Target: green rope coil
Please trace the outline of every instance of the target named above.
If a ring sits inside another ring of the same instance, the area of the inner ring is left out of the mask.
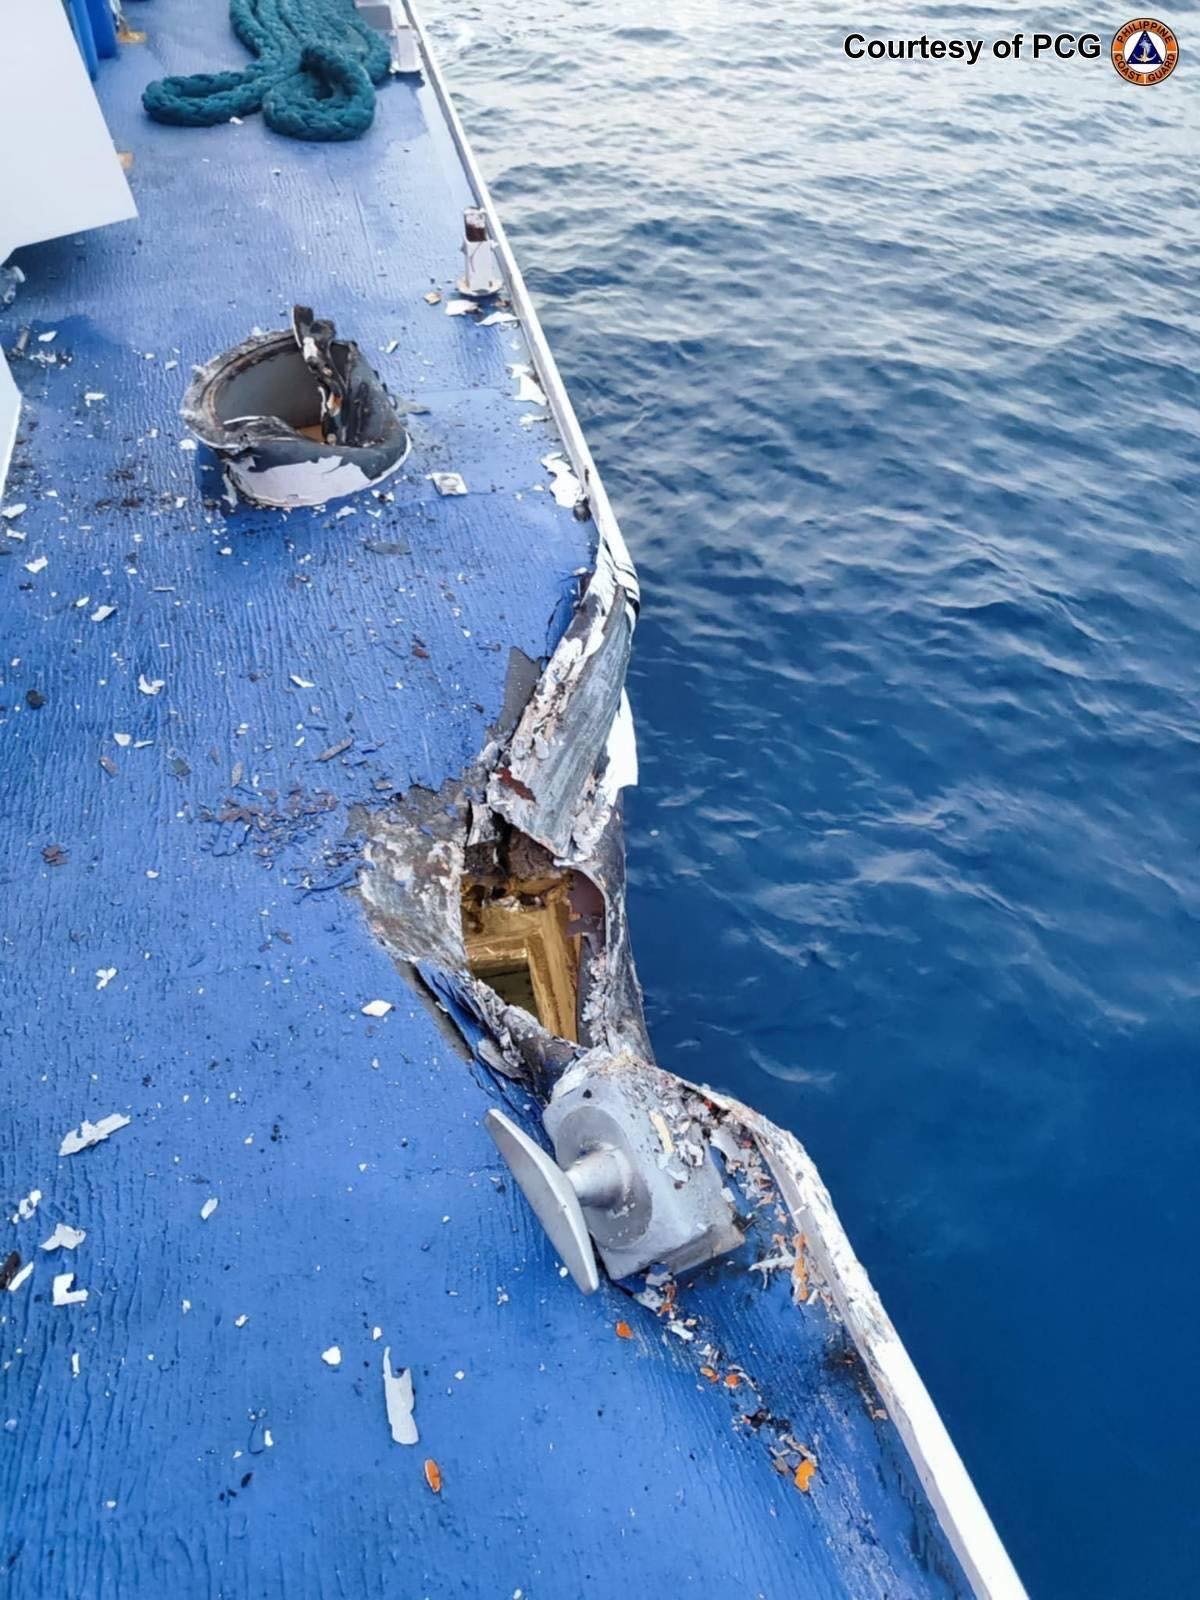
[[[266,124],[279,133],[298,139],[321,141],[358,139],[371,125],[375,110],[375,85],[385,80],[390,68],[390,50],[385,38],[360,19],[353,0],[230,0],[230,20],[237,37],[257,59],[244,70],[163,78],[149,85],[143,93],[143,108],[157,122],[190,127],[210,126],[262,111]]]

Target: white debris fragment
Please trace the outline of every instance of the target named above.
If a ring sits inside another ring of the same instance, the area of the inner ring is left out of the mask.
[[[41,1190],[36,1188],[18,1202],[17,1211],[10,1219],[15,1224],[23,1220],[29,1220],[34,1214],[43,1196]]]
[[[542,463],[552,475],[552,493],[557,504],[564,507],[574,507],[583,496],[583,489],[570,464],[562,454],[554,453],[543,458]]]
[[[460,316],[478,310],[478,303],[468,299],[455,299],[446,302],[445,307],[446,314],[452,316]]]
[[[49,1237],[39,1246],[42,1251],[52,1251],[58,1249],[74,1250],[86,1239],[86,1231],[60,1222]]]
[[[78,1352],[73,1352],[70,1358],[71,1373],[73,1378],[79,1377],[80,1373],[80,1357]]]
[[[795,1264],[795,1257],[787,1254],[778,1254],[752,1263],[749,1268],[750,1271],[762,1273],[765,1279],[771,1272],[785,1270],[791,1271]]]
[[[87,391],[84,395],[84,399],[87,407],[102,401],[107,398],[105,393],[100,391]]]
[[[324,1363],[332,1368],[336,1368],[341,1365],[342,1355],[339,1346],[333,1345],[322,1352],[321,1358]]]
[[[48,566],[48,558],[44,556],[40,556],[31,561],[24,564],[27,571],[36,576]]]
[[[26,503],[12,503],[0,509],[0,516],[8,520],[14,520],[22,515],[27,509]]]
[[[649,1118],[659,1138],[662,1149],[663,1155],[668,1158],[674,1153],[674,1144],[669,1127],[663,1114],[657,1110],[651,1110],[649,1114]]]
[[[119,1113],[114,1113],[95,1123],[83,1120],[79,1128],[71,1130],[62,1140],[59,1150],[59,1156],[72,1155],[106,1140],[113,1134],[130,1123],[131,1118]]]
[[[274,1441],[272,1433],[270,1429],[264,1428],[263,1437],[263,1443],[265,1448],[273,1448]]]
[[[122,748],[127,748],[132,742],[132,735],[124,732],[114,732],[112,736],[115,743]]]
[[[45,332],[37,334],[38,341],[44,343],[51,343],[57,336],[57,330],[52,330]]]
[[[363,1015],[374,1018],[381,1018],[387,1015],[393,1008],[393,1003],[382,999],[377,999],[368,1002],[362,1006],[361,1011]]]
[[[187,1314],[192,1308],[192,1302],[186,1298],[181,1299],[181,1309],[183,1314]]]
[[[29,1261],[11,1278],[7,1286],[9,1292],[14,1293],[24,1284],[33,1272],[34,1265],[33,1261]]]
[[[468,491],[465,481],[460,474],[451,472],[433,473],[426,475],[441,495],[446,496],[466,495]]]
[[[214,1214],[219,1205],[219,1199],[216,1197],[209,1197],[203,1204],[200,1210],[200,1216],[201,1220],[206,1221]]]
[[[352,506],[344,506],[335,513],[335,521],[356,514],[356,508]]]
[[[186,451],[195,451],[197,447],[196,441],[190,438],[185,438],[179,441],[179,449]]]
[[[52,1301],[55,1306],[66,1306],[84,1303],[88,1297],[88,1291],[83,1288],[71,1288],[75,1278],[73,1271],[55,1275],[52,1285]]]
[[[480,326],[486,327],[499,325],[501,326],[514,324],[519,320],[512,312],[497,310],[480,320]]]
[[[378,1341],[382,1335],[382,1329],[378,1326],[374,1326],[372,1329],[372,1341]]]
[[[399,345],[398,339],[391,339],[383,348],[383,353],[390,355],[395,352]]]
[[[390,1360],[390,1347],[384,1347],[382,1369],[387,1416],[393,1441],[402,1445],[414,1445],[420,1441],[413,1414],[415,1399],[411,1369],[403,1368],[393,1373]]]
[[[148,680],[144,674],[139,674],[137,686],[140,692],[149,696],[157,695],[165,685],[165,680]]]
[[[247,1323],[249,1319],[247,1314],[241,1314],[234,1319],[234,1326],[238,1328],[244,1327]]]
[[[91,615],[90,620],[94,623],[102,623],[116,612],[118,606],[111,604],[102,604],[96,608]]]
[[[685,1342],[691,1342],[695,1337],[694,1332],[678,1319],[673,1319],[667,1322],[668,1331]]]
[[[316,687],[315,683],[296,674],[290,674],[289,677],[291,683],[295,686],[302,689],[311,689]]]
[[[425,293],[423,298],[429,305],[435,305],[441,301],[442,297],[441,291],[436,289]]]
[[[517,380],[517,392],[512,398],[518,401],[545,407],[548,403],[544,392],[532,374],[531,369],[527,366],[518,366],[510,369]]]
[[[118,969],[114,967],[100,969],[96,969],[95,974],[97,980],[96,987],[97,991],[103,991],[118,974]]]

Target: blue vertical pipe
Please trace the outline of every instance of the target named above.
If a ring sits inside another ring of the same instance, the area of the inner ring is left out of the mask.
[[[87,5],[87,0],[66,0],[66,8],[70,22],[90,77],[94,79],[97,75],[99,63],[95,40]]]
[[[85,0],[92,27],[94,41],[97,53],[100,58],[110,58],[118,55],[118,48],[115,22],[109,0]]]

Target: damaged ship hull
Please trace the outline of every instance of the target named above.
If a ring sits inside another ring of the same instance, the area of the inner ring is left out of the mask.
[[[1016,1597],[1023,1592],[968,1476],[799,1143],[752,1111],[676,1077],[651,1054],[625,919],[620,793],[637,775],[625,676],[639,603],[634,568],[478,170],[414,16],[422,70],[383,87],[367,137],[333,148],[284,140],[250,119],[196,131],[149,123],[140,106],[148,82],[214,59],[212,14],[158,0],[142,41],[105,66],[99,93],[117,148],[128,151],[139,220],[20,253],[25,281],[1,328],[24,405],[3,505],[4,766],[5,1116],[0,1155],[10,1216],[0,1296],[3,1560],[14,1597],[592,1595],[700,1589],[711,1596]],[[260,326],[285,324],[297,299],[319,306],[363,351],[396,399],[411,445],[385,482],[327,505],[274,508],[241,500],[178,417],[190,376]],[[629,1202],[606,1234],[599,1205],[583,1211],[607,1275],[581,1296],[484,1129],[496,1108],[545,1146],[545,1107],[593,1092],[639,1122]],[[464,213],[481,209],[504,277],[501,294],[464,308],[457,288]],[[701,1224],[684,1202],[706,1183]]]

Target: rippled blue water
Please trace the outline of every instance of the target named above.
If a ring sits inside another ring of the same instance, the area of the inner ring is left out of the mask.
[[[1138,91],[1098,64],[850,65],[839,50],[844,31],[984,37],[1073,19],[985,4],[925,9],[904,28],[878,9],[844,17],[749,0],[526,0],[520,15],[461,4],[438,21],[441,47],[642,574],[646,595],[632,685],[644,774],[630,805],[631,912],[656,1043],[664,1063],[748,1097],[799,1133],[810,1148],[1032,1591],[1040,1597],[1176,1597],[1198,1593],[1196,1267],[1200,986],[1200,694],[1197,207],[1200,102],[1187,52],[1200,47],[1196,5],[1172,7],[1184,60],[1170,84]]]

